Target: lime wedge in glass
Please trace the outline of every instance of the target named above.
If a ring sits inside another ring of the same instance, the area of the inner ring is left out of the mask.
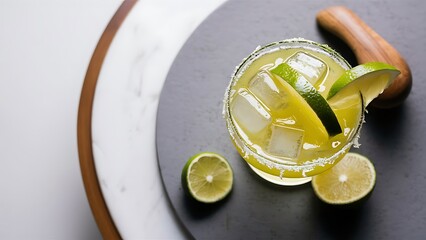
[[[329,136],[334,136],[342,132],[342,130],[335,114],[331,108],[328,103],[320,94],[310,82],[302,75],[286,63],[283,63],[270,70],[270,72],[278,76],[298,92],[300,96],[304,99],[316,114],[325,128]]]
[[[222,199],[228,195],[232,188],[233,180],[233,172],[227,160],[219,154],[211,152],[203,152],[195,155],[190,158],[189,159],[183,168],[181,178],[184,189],[193,197],[197,200],[204,203],[213,203]]]
[[[361,93],[364,98],[365,107],[375,98],[387,88],[400,73],[396,68],[388,64],[380,62],[370,62],[359,65],[345,72],[331,87],[327,99],[330,104],[345,100],[345,98],[352,95]]]
[[[375,169],[372,163],[365,157],[356,153],[348,153],[340,162],[330,169],[321,174],[317,175],[312,178],[312,184],[315,194],[323,201],[329,204],[337,205],[350,204],[359,201],[368,195],[374,188],[376,177]]]

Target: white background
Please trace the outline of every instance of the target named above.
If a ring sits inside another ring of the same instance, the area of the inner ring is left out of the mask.
[[[117,0],[55,1],[51,0],[39,1],[26,0],[22,1],[0,0],[0,239],[101,239],[99,231],[94,221],[85,193],[80,171],[76,137],[77,113],[81,89],[89,61],[100,36],[121,2]]]

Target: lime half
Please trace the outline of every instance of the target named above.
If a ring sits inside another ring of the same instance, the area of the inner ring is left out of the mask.
[[[353,203],[366,197],[374,188],[376,177],[375,169],[372,163],[365,157],[359,154],[353,153],[348,153],[341,161],[332,168],[323,173],[313,177],[312,184],[315,194],[323,201],[330,204],[340,205]]]
[[[233,173],[229,164],[225,158],[218,154],[211,152],[203,152],[195,155],[190,158],[185,165],[182,172],[182,184],[185,190],[198,201],[206,203],[213,203],[222,199],[228,195],[232,188],[233,180]]]
[[[344,100],[347,97],[352,95],[361,93],[364,98],[365,107],[375,98],[387,88],[400,73],[396,68],[388,64],[380,62],[370,62],[359,65],[345,72],[331,87],[327,98],[330,104]]]
[[[316,114],[324,126],[329,136],[333,136],[338,134],[342,132],[342,130],[335,114],[328,103],[320,94],[310,82],[302,75],[286,63],[283,63],[270,70],[270,72],[278,76],[294,88],[299,94],[306,101]]]

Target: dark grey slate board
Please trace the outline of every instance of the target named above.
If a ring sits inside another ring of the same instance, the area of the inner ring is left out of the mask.
[[[184,46],[170,69],[159,104],[156,136],[159,166],[165,189],[176,214],[190,235],[198,239],[424,239],[426,235],[426,160],[425,154],[426,84],[425,50],[426,42],[425,16],[426,1],[411,1],[343,1],[323,0],[317,1],[271,0],[264,1],[248,0],[231,0],[217,10],[197,29]],[[352,64],[356,64],[353,55],[341,41],[318,28],[315,22],[315,14],[322,8],[336,4],[348,6],[401,52],[411,67],[415,84],[410,96],[401,107],[387,111],[370,109],[361,136],[361,148],[356,151],[368,156],[375,163],[377,174],[376,188],[368,201],[353,210],[336,209],[322,204],[314,195],[310,184],[294,187],[281,187],[266,183],[250,171],[231,144],[222,115],[222,99],[230,77],[236,65],[258,45],[287,38],[301,37],[328,44],[343,54]],[[201,151],[214,151],[222,154],[230,161],[235,173],[234,189],[231,195],[223,202],[213,205],[198,204],[184,195],[180,181],[181,168],[190,156]]]

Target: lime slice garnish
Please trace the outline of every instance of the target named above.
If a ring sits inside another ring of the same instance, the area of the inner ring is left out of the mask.
[[[213,203],[219,201],[229,194],[232,188],[233,180],[233,173],[229,164],[225,158],[218,154],[210,152],[203,152],[195,155],[190,158],[185,165],[182,172],[182,185],[187,192],[198,201],[206,203]]]
[[[339,205],[353,203],[366,197],[373,189],[375,184],[376,176],[375,170],[373,164],[365,157],[359,154],[353,153],[348,153],[341,161],[332,168],[321,174],[314,176],[312,180],[312,184],[315,194],[323,201],[330,204]]]
[[[380,62],[370,62],[359,65],[345,72],[331,87],[327,98],[329,102],[337,102],[342,100],[348,96],[361,93],[364,98],[365,107],[375,98],[387,88],[400,73],[396,68],[388,64]]]
[[[316,114],[324,126],[329,136],[333,136],[338,134],[342,132],[342,130],[335,114],[331,108],[328,103],[320,94],[310,82],[302,75],[286,63],[283,63],[270,70],[270,72],[278,76],[294,88],[299,94],[306,101]]]

